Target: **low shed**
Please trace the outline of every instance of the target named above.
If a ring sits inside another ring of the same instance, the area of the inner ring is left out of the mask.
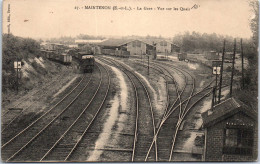
[[[257,144],[258,140],[257,125],[257,113],[241,102],[233,98],[229,98],[221,103],[216,105],[208,111],[202,114],[203,120],[203,126],[205,129],[205,138],[204,153],[203,157],[205,161],[253,161],[257,160]]]

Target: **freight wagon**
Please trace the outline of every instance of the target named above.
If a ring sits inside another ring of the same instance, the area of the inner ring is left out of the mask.
[[[178,57],[179,61],[185,61],[187,58],[187,53],[178,53]]]
[[[64,54],[59,55],[59,61],[60,61],[65,64],[71,64],[72,60],[72,56],[68,54],[62,53]]]
[[[205,58],[209,60],[219,60],[219,57],[216,51],[210,51],[203,53],[205,54]]]
[[[54,51],[44,51],[44,56],[48,59],[53,61],[60,62],[60,63],[68,65],[71,64],[72,60],[72,56],[68,54],[64,53],[60,54]]]

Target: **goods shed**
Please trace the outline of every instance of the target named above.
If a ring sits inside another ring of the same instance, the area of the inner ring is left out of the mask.
[[[155,47],[151,41],[149,42],[144,40],[138,39],[109,39],[99,44],[102,48],[102,49],[107,51],[110,50],[110,51],[112,50],[116,51],[117,50],[128,51],[130,54],[130,56],[134,56],[136,55],[140,56],[142,54],[148,54],[155,49]]]
[[[148,53],[156,48],[154,47],[153,43],[150,43],[146,41],[140,40],[133,40],[131,41],[130,41],[124,44],[124,46],[125,44],[127,48],[127,51],[131,52],[130,53],[130,55],[135,55],[139,56],[143,54],[150,54]]]
[[[205,161],[255,161],[257,158],[257,144],[258,140],[257,123],[257,113],[241,102],[233,98],[229,98],[223,102],[214,106],[213,108],[206,112],[202,114],[203,122],[203,127],[205,130],[205,138],[204,153],[203,157]]]
[[[166,40],[162,40],[156,43],[156,52],[161,53],[167,52],[169,53],[176,52],[180,52],[180,47],[170,41]]]

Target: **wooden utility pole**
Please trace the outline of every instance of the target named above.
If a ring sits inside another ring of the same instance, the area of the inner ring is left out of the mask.
[[[148,58],[148,76],[149,74],[149,54],[147,60]]]
[[[165,48],[165,59],[167,59],[166,50]]]
[[[222,59],[221,70],[219,71],[221,71],[220,75],[219,90],[218,103],[220,103],[221,95],[222,80],[223,72],[224,59],[225,53],[225,38],[224,40],[223,46]]]
[[[141,51],[141,61],[143,65],[143,60],[142,49]]]
[[[17,75],[16,80],[17,78],[16,82],[17,80],[16,90],[17,88],[17,95],[19,90],[18,87],[19,83],[18,78],[18,67],[17,67],[16,71]],[[17,64],[18,66],[18,61],[17,60]]]
[[[19,81],[18,76],[18,58],[16,55],[16,90],[18,95],[19,88],[18,84],[19,86],[19,82],[18,79]]]
[[[156,59],[156,47],[155,47],[156,45],[153,40],[153,55],[154,55],[153,59]]]
[[[231,76],[230,91],[230,97],[232,97],[232,88],[233,84],[234,70],[235,59],[236,49],[236,39],[234,39],[234,49],[232,63],[232,71]]]
[[[213,88],[212,101],[211,108],[213,108],[213,107],[215,103],[214,104],[215,97],[216,87]]]
[[[217,94],[218,80],[218,74],[216,72],[216,84],[215,88],[216,86],[214,94],[215,100],[216,103],[217,101]]]
[[[244,81],[244,61],[243,48],[242,37],[241,40],[241,51],[242,65],[242,89],[244,89],[244,84],[245,86]]]

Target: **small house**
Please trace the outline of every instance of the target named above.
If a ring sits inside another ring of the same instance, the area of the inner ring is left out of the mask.
[[[257,160],[257,144],[258,140],[257,123],[257,112],[247,106],[238,100],[233,98],[229,98],[221,103],[216,105],[208,111],[202,114],[203,122],[203,127],[205,130],[205,140],[203,157],[204,161],[253,161]]]

